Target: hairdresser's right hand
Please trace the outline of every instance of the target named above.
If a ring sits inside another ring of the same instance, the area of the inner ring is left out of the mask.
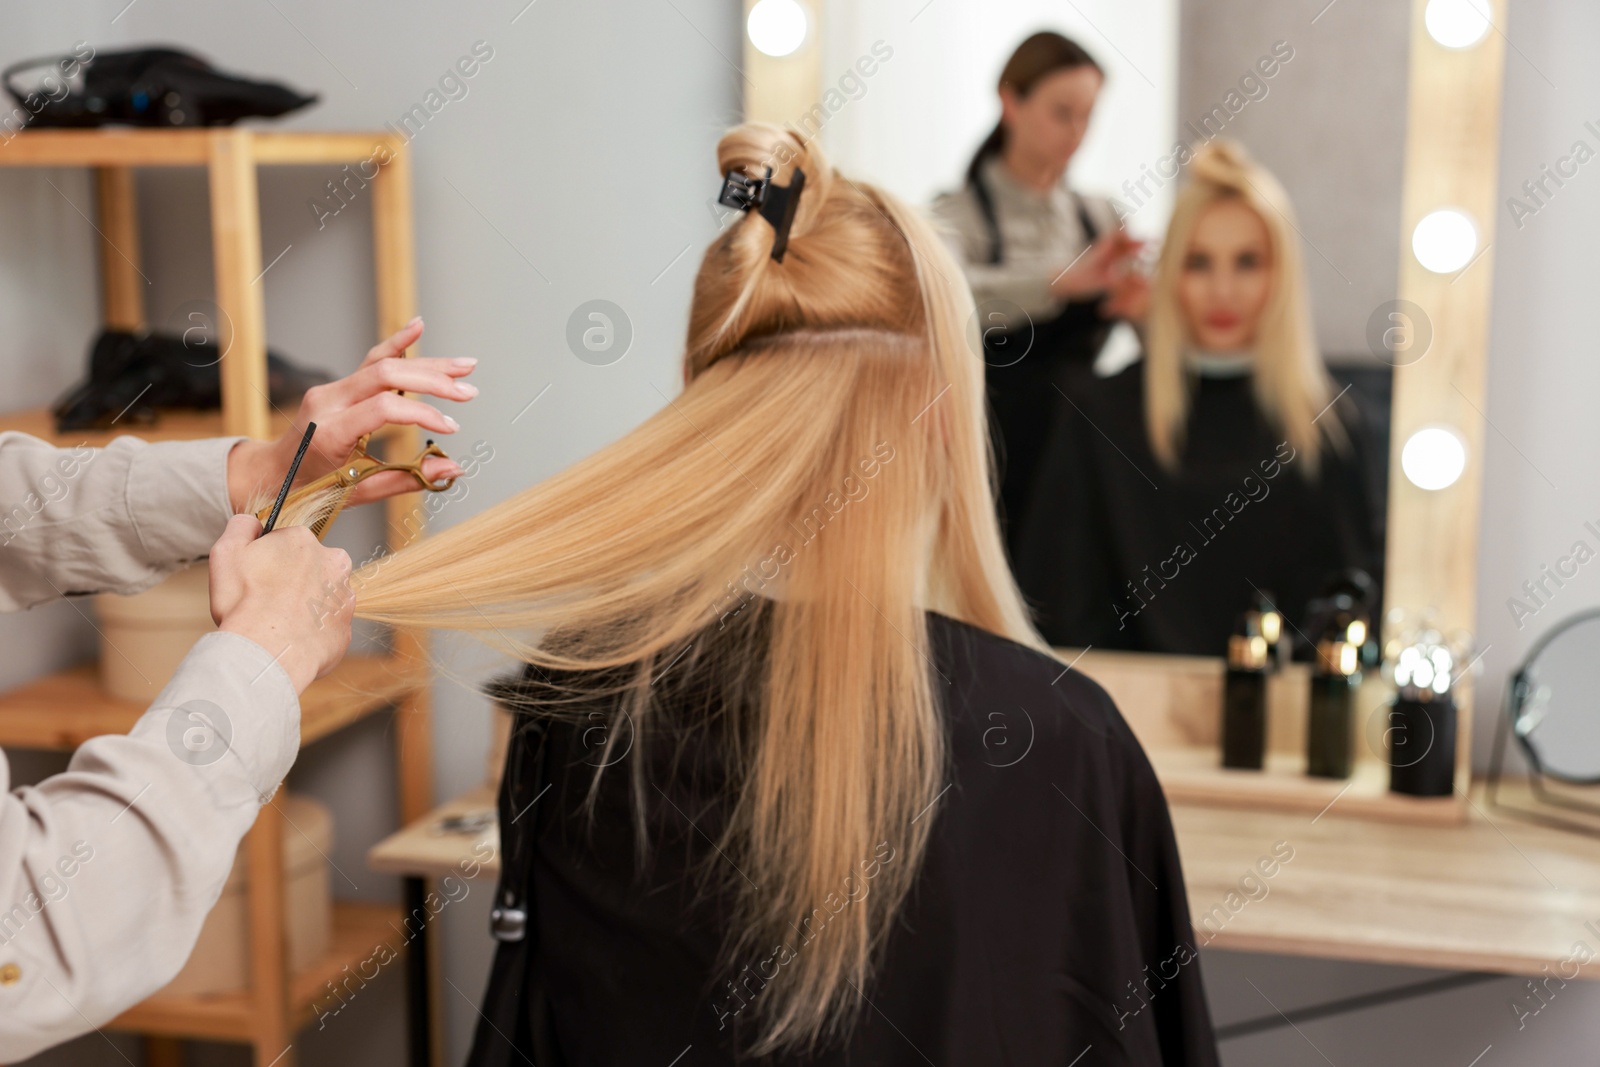
[[[352,562],[345,551],[322,546],[306,526],[284,527],[262,536],[260,523],[251,515],[234,515],[210,553],[210,598],[212,615],[221,630],[245,636],[276,657],[299,692],[338,663],[349,646],[355,598],[349,582]]]
[[[1096,239],[1094,244],[1051,281],[1050,289],[1053,295],[1062,300],[1078,300],[1103,294],[1110,290],[1126,272],[1144,243],[1129,236],[1123,231],[1119,230]]]

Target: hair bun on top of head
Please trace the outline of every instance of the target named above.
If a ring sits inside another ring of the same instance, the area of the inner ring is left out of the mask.
[[[870,183],[849,181],[831,166],[819,147],[776,125],[749,121],[727,131],[716,145],[718,175],[739,175],[723,186],[737,207],[754,200],[754,185],[771,169],[771,182],[763,194],[788,192],[785,210],[792,209],[786,245],[774,241],[778,225],[750,210],[727,214],[721,232],[708,244],[695,277],[685,361],[691,378],[754,338],[839,329],[872,329],[920,335],[925,328],[925,300],[914,249],[905,227],[921,232],[909,210]]]
[[[803,140],[792,131],[767,121],[748,121],[726,131],[716,147],[718,170],[723,175],[719,203],[752,214],[759,214],[773,227],[774,239],[769,260],[782,262],[791,241],[811,232],[831,194],[833,172],[818,146]],[[756,243],[752,234],[748,248],[753,252]]]
[[[1223,137],[1207,143],[1196,150],[1190,163],[1190,173],[1193,180],[1233,188],[1246,187],[1250,175],[1259,169],[1244,147],[1238,142]]]
[[[1238,141],[1219,137],[1197,149],[1189,165],[1191,181],[1206,184],[1228,192],[1263,201],[1284,212],[1292,210],[1287,192],[1272,173],[1260,165]]]

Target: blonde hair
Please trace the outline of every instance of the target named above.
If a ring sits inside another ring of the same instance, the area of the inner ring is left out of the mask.
[[[1145,348],[1145,416],[1151,451],[1167,469],[1176,470],[1184,440],[1194,373],[1185,364],[1185,352],[1193,340],[1178,299],[1178,285],[1193,232],[1206,208],[1228,198],[1245,204],[1261,218],[1271,245],[1272,280],[1256,334],[1253,382],[1257,404],[1306,460],[1301,469],[1310,478],[1318,472],[1324,432],[1339,447],[1348,443],[1337,413],[1327,407],[1336,392],[1317,349],[1291,200],[1275,177],[1252,160],[1239,143],[1220,138],[1197,149],[1189,166],[1190,180],[1177,197],[1155,272]]]
[[[757,589],[773,586],[763,670],[738,718],[735,789],[716,874],[737,896],[725,962],[781,944],[887,841],[894,852],[862,899],[829,920],[826,933],[800,950],[759,998],[757,1053],[810,1046],[849,1027],[878,951],[915,877],[933,818],[919,818],[946,783],[944,732],[923,609],[931,609],[1045,651],[1007,567],[995,518],[982,368],[964,333],[973,306],[961,273],[928,223],[886,192],[839,176],[817,150],[774,125],[749,123],[727,132],[717,147],[718,174],[734,168],[788,185],[797,167],[807,175],[785,259],[772,260],[773,228],[753,210],[737,219],[706,250],[695,282],[681,394],[631,433],[574,466],[453,528],[357,572],[358,616],[401,626],[476,630],[532,664],[559,669],[624,668],[635,679],[621,705],[641,732],[650,716],[648,681],[717,617],[759,560]],[[537,644],[506,636],[522,629],[543,634]]]

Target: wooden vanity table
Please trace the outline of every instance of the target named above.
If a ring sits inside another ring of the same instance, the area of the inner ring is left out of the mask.
[[[1537,825],[1487,805],[1481,781],[1472,783],[1464,823],[1448,826],[1406,825],[1340,817],[1336,810],[1315,818],[1292,812],[1249,811],[1175,804],[1172,809],[1195,928],[1201,947],[1540,977],[1547,965],[1554,972],[1581,940],[1600,955],[1600,821],[1592,835]],[[1243,905],[1219,923],[1213,908],[1228,910],[1227,895],[1240,893],[1239,882],[1281,840],[1295,851],[1267,883],[1268,895]],[[1501,784],[1501,800],[1514,801],[1527,793],[1521,783]],[[1578,977],[1600,977],[1600,967],[1581,968]]]
[[[1477,781],[1468,800],[1468,818],[1458,826],[1418,826],[1340,817],[1335,809],[1321,816],[1175,804],[1171,805],[1199,947],[1532,976],[1570,955],[1574,941],[1585,940],[1600,953],[1600,822],[1593,836],[1532,824],[1487,806]],[[496,838],[494,829],[440,834],[442,819],[493,809],[494,795],[486,787],[461,796],[374,846],[368,857],[372,870],[418,878],[460,874],[462,862],[484,853],[479,842]],[[1205,922],[1278,842],[1286,842],[1295,852],[1266,883],[1269,893],[1208,928]],[[478,882],[489,886],[498,875],[498,856],[482,864]],[[1518,785],[1502,785],[1502,799],[1516,796]],[[1585,968],[1583,977],[1600,977],[1600,968]]]
[[[1600,819],[1592,836],[1540,826],[1489,807],[1477,781],[1463,801],[1468,816],[1456,825],[1417,825],[1347,817],[1336,803],[1326,812],[1266,811],[1172,803],[1172,809],[1198,947],[1496,974],[1542,977],[1547,966],[1554,973],[1580,940],[1600,955]],[[460,874],[464,861],[484,856],[484,842],[497,839],[494,827],[442,834],[443,819],[493,810],[494,793],[487,786],[455,799],[373,847],[368,856],[371,869],[404,876],[412,905],[420,898],[425,880]],[[423,939],[415,938],[408,985],[413,1067],[431,1062],[424,1050],[437,1047]],[[1294,851],[1271,878],[1260,879],[1257,864],[1282,841]],[[499,869],[496,858],[484,863],[471,892],[491,893]],[[1239,881],[1250,873],[1266,884],[1267,894],[1247,902]],[[1527,793],[1517,782],[1501,785],[1501,800],[1515,803]],[[1600,977],[1600,965],[1580,968],[1578,978]]]

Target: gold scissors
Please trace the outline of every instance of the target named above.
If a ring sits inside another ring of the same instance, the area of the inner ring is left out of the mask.
[[[344,463],[332,471],[289,493],[284,503],[290,507],[321,494],[328,494],[331,503],[309,526],[320,542],[345,505],[349,495],[359,483],[372,475],[388,471],[400,471],[411,475],[418,483],[420,489],[432,492],[441,492],[450,488],[457,478],[453,477],[437,482],[430,482],[422,471],[422,463],[430,456],[448,458],[445,452],[430,439],[415,459],[407,463],[389,463],[371,455],[367,450],[370,433],[359,439]],[[270,503],[257,512],[257,517],[264,522],[275,509]]]

